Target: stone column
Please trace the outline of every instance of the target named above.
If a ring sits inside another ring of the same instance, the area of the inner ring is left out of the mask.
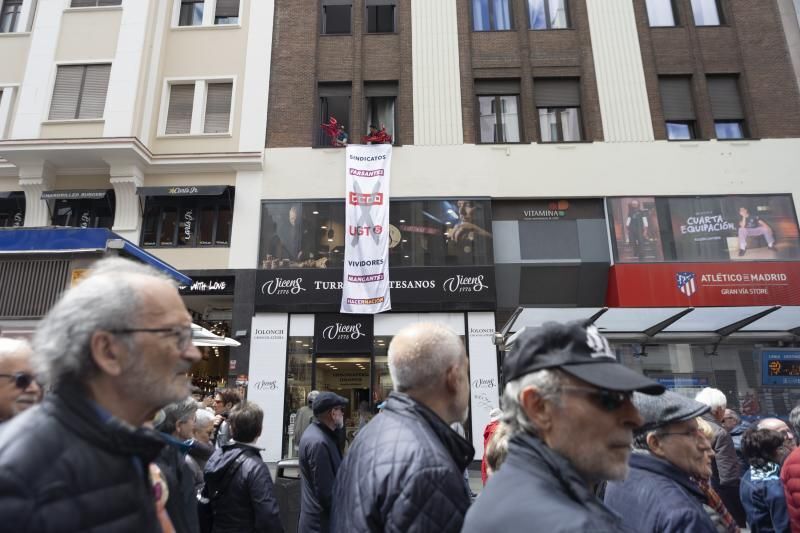
[[[55,181],[55,174],[50,166],[43,162],[37,165],[23,165],[19,167],[19,185],[25,193],[26,203],[26,210],[24,227],[42,227],[51,225],[51,214],[46,201],[41,199],[42,192],[52,189]]]
[[[110,180],[115,192],[115,216],[112,230],[124,238],[138,245],[139,241],[142,222],[142,210],[139,197],[137,193],[137,188],[142,187],[144,183],[143,171],[138,167],[133,166],[117,168],[112,167]]]

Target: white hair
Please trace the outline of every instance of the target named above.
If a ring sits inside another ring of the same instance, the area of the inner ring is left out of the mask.
[[[197,427],[203,428],[213,423],[214,418],[214,414],[205,408],[201,408],[196,411],[196,415],[195,423]]]
[[[717,388],[706,387],[696,394],[695,400],[708,406],[713,410],[727,407],[727,400],[725,394]]]
[[[139,294],[143,277],[172,282],[169,278],[149,266],[117,257],[109,257],[96,262],[87,277],[66,292],[41,321],[33,340],[33,366],[40,381],[53,387],[65,380],[85,381],[95,374],[96,368],[90,354],[90,345],[93,334],[100,330],[108,331],[136,326],[136,319],[142,304]],[[133,349],[132,341],[127,337],[121,337],[122,341],[128,343],[129,348]]]
[[[509,427],[512,436],[523,432],[527,432],[536,435],[538,430],[522,408],[520,401],[520,395],[523,390],[530,387],[536,388],[539,395],[544,399],[558,403],[559,397],[559,389],[561,385],[561,378],[559,370],[545,369],[526,374],[507,383],[505,387],[502,399],[502,406],[503,412],[502,419]]]
[[[16,356],[32,349],[28,341],[21,339],[2,337],[0,340],[0,360],[2,360],[9,356]]]
[[[388,349],[388,362],[390,374],[396,391],[403,392],[414,389],[423,390],[438,386],[449,367],[460,364],[460,360],[465,354],[464,346],[460,338],[451,330],[439,324],[429,323],[418,323],[403,329],[394,337]]]

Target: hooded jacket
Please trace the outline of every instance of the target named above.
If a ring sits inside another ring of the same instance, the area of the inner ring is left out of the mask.
[[[301,475],[301,498],[299,526],[299,531],[314,533],[318,532],[325,533],[329,531],[330,514],[334,481],[342,459],[336,440],[336,434],[316,419],[304,431],[300,444],[299,462]]]
[[[707,501],[706,496],[690,479],[688,475],[670,463],[647,452],[634,452],[629,461],[630,471],[626,479],[620,482],[609,482],[606,489],[605,502],[608,507],[621,515],[625,526],[633,531],[653,533],[716,533],[717,529],[703,506]]]
[[[463,471],[475,456],[472,445],[456,433],[430,409],[403,393],[391,392],[382,412],[373,418],[356,437],[339,469],[334,486],[331,531],[337,533],[383,532],[390,533],[419,533],[423,532],[454,533],[460,531],[470,498],[463,481]]]
[[[623,531],[620,518],[601,503],[574,469],[569,461],[546,446],[539,438],[525,432],[510,438],[506,461],[489,479],[483,491],[467,514],[462,533],[528,531],[534,530],[551,533],[583,532],[604,533]]]
[[[788,533],[790,529],[789,519],[786,501],[782,483],[780,479],[780,466],[774,463],[770,463],[761,468],[752,467],[746,471],[741,481],[740,490],[740,498],[746,514],[748,525],[752,533]]]
[[[246,458],[236,472],[227,488],[220,497],[212,502],[213,533],[283,533],[283,527],[280,521],[277,501],[274,496],[273,483],[267,466],[262,459],[258,448],[245,444],[233,442],[215,451],[208,461],[204,471],[204,477],[209,495],[222,484],[226,472],[239,455],[246,454]]]
[[[0,426],[0,525],[12,527],[16,533],[77,533],[81,532],[132,533],[160,530],[147,464],[153,460],[164,446],[164,442],[154,430],[133,427],[118,419],[103,413],[89,400],[83,387],[77,384],[63,384],[39,406],[32,408]]]

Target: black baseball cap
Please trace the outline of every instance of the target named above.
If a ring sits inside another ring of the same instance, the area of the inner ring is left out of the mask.
[[[321,391],[313,401],[312,406],[313,415],[319,415],[335,407],[344,406],[350,402],[347,399],[332,392],[326,391]]]
[[[525,330],[519,336],[503,364],[505,379],[509,381],[539,370],[556,368],[590,384],[603,389],[626,392],[637,391],[647,394],[656,395],[663,393],[665,389],[662,385],[619,363],[606,338],[601,335],[596,327],[585,322],[578,321],[567,323],[548,322],[536,330]]]

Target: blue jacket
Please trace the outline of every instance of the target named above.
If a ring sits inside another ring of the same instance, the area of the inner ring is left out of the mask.
[[[769,533],[774,532],[781,533],[790,531],[789,519],[783,487],[780,477],[780,466],[770,462],[764,469],[749,468],[742,478],[740,486],[740,497],[745,510],[748,524],[752,533]]]
[[[300,507],[299,530],[305,533],[327,533],[330,529],[330,513],[332,505],[332,497],[334,481],[342,459],[336,440],[336,434],[317,420],[314,420],[304,431],[299,444],[299,460],[301,476],[301,502]]]
[[[688,475],[668,462],[655,457],[648,453],[634,452],[629,461],[630,471],[626,480],[619,482],[609,482],[605,495],[605,502],[608,507],[622,515],[624,524],[631,530],[643,533],[716,533],[716,528],[703,506],[707,500],[702,491],[690,480]]]

